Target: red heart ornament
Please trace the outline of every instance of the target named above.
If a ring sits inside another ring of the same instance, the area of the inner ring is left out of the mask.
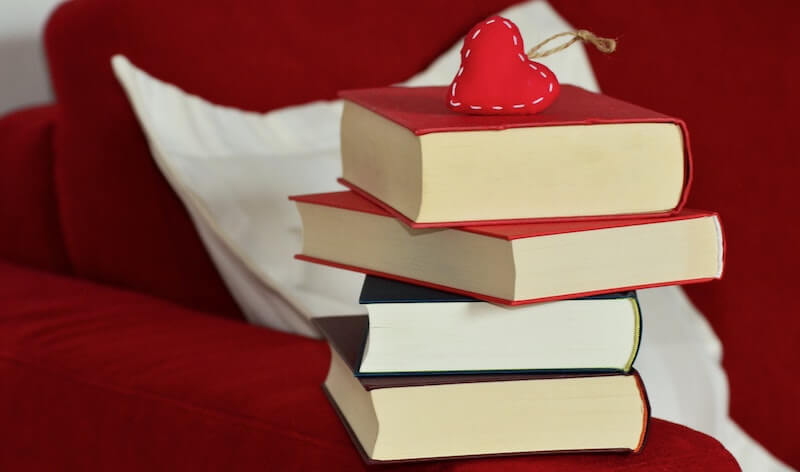
[[[552,104],[559,95],[560,87],[556,76],[546,66],[528,59],[523,46],[522,38],[516,25],[505,17],[493,16],[473,27],[466,37],[461,52],[461,65],[448,90],[447,104],[450,109],[460,113],[485,115],[530,114],[538,113]]]

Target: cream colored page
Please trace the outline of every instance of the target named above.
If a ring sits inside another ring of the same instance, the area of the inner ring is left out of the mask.
[[[666,211],[678,206],[684,183],[684,154],[682,133],[677,125],[660,123],[640,123],[520,128],[496,131],[477,131],[427,134],[422,136],[423,202],[418,221],[439,221],[599,215]]]
[[[351,370],[335,350],[331,351],[331,365],[325,383],[326,388],[363,448],[368,454],[372,453],[379,430],[379,424],[373,407],[370,393],[363,388],[360,383],[353,375]]]
[[[298,202],[305,230],[303,249],[304,255],[352,266],[384,272],[428,282],[486,294],[506,299],[513,294],[514,269],[512,263],[511,246],[508,241],[450,229],[411,229],[393,218],[317,205]]]
[[[391,202],[392,207],[412,220],[416,218],[419,211],[422,179],[420,158],[421,154],[419,138],[406,128],[383,118],[352,102],[345,101],[342,122],[342,160],[343,178],[384,201]]]
[[[419,371],[537,369],[624,368],[634,347],[636,318],[629,298],[603,300],[570,300],[510,307],[481,302],[469,303],[422,303],[415,306],[431,306],[430,311],[409,310],[406,303],[382,303],[368,308],[370,315],[369,346],[361,366],[362,371],[380,367],[388,371],[412,372]]]
[[[649,224],[514,240],[513,244],[517,269],[516,299],[522,300],[566,293],[582,293],[600,290],[680,281],[691,279],[716,277],[719,273],[719,256],[721,245],[715,217],[703,217],[653,224]]]
[[[379,389],[372,392],[381,428],[380,435],[373,454],[376,459],[449,456],[577,449],[637,448],[646,412],[633,376],[610,376],[584,379],[534,380],[507,382],[484,382],[435,386]]]

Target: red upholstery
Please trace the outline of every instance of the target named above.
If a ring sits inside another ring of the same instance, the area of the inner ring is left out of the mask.
[[[789,464],[800,468],[800,449],[795,433],[800,422],[800,384],[795,373],[799,359],[797,341],[800,337],[800,299],[796,295],[800,255],[795,246],[800,237],[800,228],[789,216],[797,213],[796,191],[800,168],[795,150],[796,114],[800,106],[800,96],[794,84],[800,72],[800,60],[792,37],[800,11],[800,3],[760,2],[754,5],[734,2],[615,2],[612,9],[607,2],[553,2],[557,9],[576,26],[591,26],[600,34],[620,36],[619,51],[609,58],[593,52],[590,56],[602,89],[608,93],[685,119],[689,127],[696,171],[688,206],[719,210],[728,241],[727,264],[724,278],[718,282],[687,287],[687,292],[712,324],[723,343],[724,364],[730,380],[732,417],[749,433]]]
[[[52,177],[53,160],[52,137],[56,111],[56,106],[46,106],[16,112],[0,118],[0,258],[35,267],[61,273],[69,272],[70,268],[60,229],[58,211]]]
[[[295,470],[357,471],[366,470],[320,388],[330,358],[325,344],[195,312],[158,299],[0,263],[0,365],[0,417],[4,420],[0,432],[0,470],[155,470],[234,470],[238,471]],[[523,471],[612,470],[687,470],[724,471],[739,470],[733,458],[716,440],[681,426],[654,419],[646,448],[640,455],[552,456],[456,461],[396,467],[406,470],[462,471],[515,470]]]
[[[0,119],[0,258],[122,286],[199,310],[237,317],[239,313],[201,245],[184,209],[151,161],[143,135],[109,67],[109,55],[120,51],[152,74],[219,103],[263,111],[285,105],[333,96],[338,88],[387,84],[410,77],[455,41],[479,19],[506,6],[511,0],[449,2],[435,0],[408,5],[360,0],[330,3],[190,0],[74,0],[60,6],[46,28],[46,46],[58,107],[32,110]],[[795,110],[800,109],[794,83],[800,68],[791,37],[800,6],[770,2],[748,5],[717,2],[551,1],[572,24],[621,38],[619,51],[610,57],[589,53],[603,89],[611,94],[687,119],[691,133],[697,173],[690,204],[721,211],[729,242],[728,265],[724,281],[692,287],[688,291],[722,338],[731,388],[733,418],[772,452],[796,467],[800,466],[794,431],[800,422],[800,383],[795,379],[796,341],[800,336],[799,300],[795,297],[798,231],[787,216],[795,213],[793,193],[799,169],[791,153]],[[45,375],[32,373],[42,390],[29,398],[32,408],[68,386],[47,384]],[[65,429],[79,418],[69,416],[73,404],[59,410]],[[155,421],[139,413],[129,417]],[[88,357],[86,371],[96,367]]]
[[[242,0],[233,5],[207,0],[127,0],[110,2],[103,0],[76,0],[60,5],[47,25],[45,40],[54,89],[62,116],[54,138],[59,155],[55,162],[55,179],[59,193],[60,216],[68,253],[76,274],[162,296],[205,311],[233,313],[237,312],[206,255],[183,208],[151,160],[145,140],[121,88],[112,75],[109,60],[113,53],[122,53],[149,72],[213,101],[261,111],[320,98],[332,98],[340,88],[390,83],[419,71],[476,21],[513,1],[505,0],[464,2],[465,8],[453,9],[451,2],[436,0],[414,8],[388,12],[382,3],[370,1],[315,3],[313,9],[300,2],[269,2]],[[384,31],[394,31],[398,36],[385,36]],[[342,19],[350,18],[359,29]],[[441,21],[419,21],[424,17]]]
[[[124,25],[148,12],[158,19],[164,3],[140,4],[144,9],[135,14],[131,12],[138,2],[108,2],[102,1],[68,1],[59,7],[50,20],[45,33],[45,39],[53,85],[60,111],[54,142],[58,153],[54,168],[54,178],[58,195],[61,225],[69,258],[77,275],[158,295],[194,308],[236,317],[240,314],[204,249],[183,207],[150,158],[146,141],[122,92],[111,72],[109,60],[112,53],[122,50],[121,39],[140,45],[156,33],[145,24],[136,23],[146,29],[137,36],[127,36]],[[176,33],[174,26],[187,23],[173,18],[172,34]],[[163,43],[155,51],[174,41],[162,37]],[[188,3],[184,11],[192,11]]]

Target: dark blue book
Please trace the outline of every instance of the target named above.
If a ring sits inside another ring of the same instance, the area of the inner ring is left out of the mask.
[[[518,306],[496,305],[466,296],[383,278],[367,275],[359,299],[368,309],[368,331],[357,376],[475,373],[572,372],[629,372],[638,351],[641,335],[641,315],[636,293],[632,291]]]
[[[483,302],[475,298],[455,293],[440,290],[425,286],[417,285],[366,274],[359,299],[359,304],[394,303],[410,303],[463,302]],[[577,298],[577,300],[632,298],[636,298],[636,291],[624,291],[615,293],[601,294]]]

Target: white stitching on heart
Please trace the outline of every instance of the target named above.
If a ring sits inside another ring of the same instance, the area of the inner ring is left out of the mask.
[[[548,78],[547,74],[543,71],[539,71],[537,67],[532,63],[527,64],[534,70],[539,72],[542,77],[546,79]],[[451,93],[454,99],[456,94],[457,81],[454,81],[452,86]],[[463,104],[450,99],[450,105],[457,108]],[[464,70],[464,66],[462,64],[457,72],[457,77],[461,76]],[[543,101],[544,96],[542,96],[533,101],[532,104],[535,105]],[[527,105],[525,103],[512,105],[515,109],[523,108]],[[469,105],[469,108],[475,110],[481,110],[483,106],[473,105]],[[552,93],[553,89],[553,83],[551,80],[548,85],[548,93]],[[503,110],[503,106],[496,105],[490,107],[495,110]],[[511,35],[515,46],[518,44],[517,35]],[[525,62],[527,58],[518,52],[518,56],[522,62]],[[469,57],[471,49],[466,49],[464,56],[465,59]],[[504,19],[503,22],[507,28],[512,29],[511,24]],[[480,34],[481,29],[478,29],[471,38],[474,39]],[[485,22],[486,26],[495,22],[496,21],[493,19]]]

